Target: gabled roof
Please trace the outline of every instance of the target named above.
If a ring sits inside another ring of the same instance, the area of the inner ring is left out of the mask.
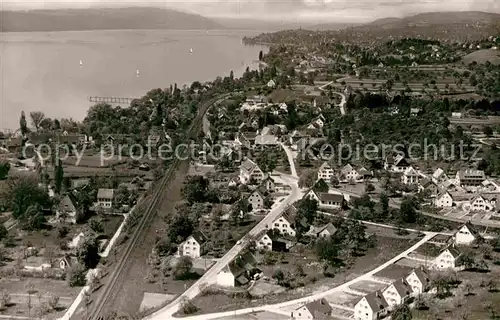
[[[344,201],[344,196],[343,194],[327,193],[322,192],[320,193],[316,193],[321,201],[327,201],[340,202]]]
[[[249,159],[246,159],[241,163],[240,168],[242,169],[249,173],[253,171],[254,169],[258,167],[258,166],[256,163]]]
[[[202,231],[195,231],[191,236],[201,245],[205,243],[208,239],[207,238]]]
[[[103,199],[101,198],[108,199],[113,199],[114,193],[114,189],[107,189],[101,188],[98,190],[97,197],[99,199]]]
[[[405,170],[404,175],[407,176],[419,176],[418,172],[411,166],[410,166]]]
[[[459,227],[457,232],[455,234],[459,232],[460,229],[464,228],[464,227],[468,229],[471,234],[476,237],[480,237],[481,236],[474,227],[471,223],[467,222]]]
[[[337,228],[330,222],[322,226],[316,227],[311,226],[311,229],[309,233],[317,235],[318,234],[326,230],[332,235],[337,231]]]
[[[409,296],[412,292],[412,291],[411,287],[404,278],[402,278],[393,282],[392,284],[400,296],[400,297],[404,297]]]
[[[318,315],[329,315],[331,314],[333,309],[331,307],[327,300],[323,298],[323,299],[316,300],[305,304],[305,308],[314,316]]]
[[[59,204],[59,210],[66,212],[75,212],[76,210],[76,208],[73,203],[69,195],[65,195]]]
[[[458,248],[453,245],[449,245],[449,246],[443,249],[440,254],[448,250],[454,258],[457,258],[461,253],[458,249]]]
[[[346,164],[341,170],[343,172],[349,172],[351,171],[355,169],[349,164]]]
[[[364,298],[365,298],[373,312],[379,312],[387,308],[389,306],[388,305],[385,299],[380,291],[379,290],[374,292],[373,292],[362,297],[357,301],[357,303],[363,299]]]
[[[392,163],[396,166],[407,166],[408,164],[408,163],[405,158],[404,155],[398,154],[394,159],[394,163]]]
[[[423,288],[427,287],[430,282],[430,280],[429,276],[425,270],[426,269],[420,268],[414,268],[408,275],[408,276],[412,274],[412,273],[416,273],[415,274],[422,284]]]
[[[439,168],[435,170],[432,176],[434,179],[438,179],[445,174],[444,170],[440,168]]]
[[[324,163],[320,166],[318,170],[320,171],[326,169],[332,169],[332,167],[326,162],[322,162]]]
[[[257,262],[255,258],[250,252],[246,252],[246,253],[238,255],[235,259],[228,263],[227,267],[226,267],[232,275],[236,278],[243,274],[244,272],[253,270],[257,264]]]

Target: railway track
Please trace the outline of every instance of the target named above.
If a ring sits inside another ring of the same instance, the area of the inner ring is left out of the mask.
[[[115,288],[124,281],[123,276],[125,275],[124,270],[132,251],[139,240],[143,238],[156,215],[156,210],[169,183],[174,176],[179,167],[181,160],[175,158],[168,169],[165,175],[160,181],[160,183],[155,192],[152,199],[143,215],[130,240],[127,244],[115,268],[112,272],[108,281],[104,286],[103,290],[93,306],[87,318],[89,320],[101,320],[105,319],[106,314],[103,314],[109,306],[108,302],[113,294],[117,294]],[[228,96],[227,94],[211,99],[202,105],[197,116],[193,121],[187,133],[188,138],[195,139],[198,132],[201,128],[203,117],[206,112],[211,106],[224,100]],[[183,157],[190,150],[183,150]]]

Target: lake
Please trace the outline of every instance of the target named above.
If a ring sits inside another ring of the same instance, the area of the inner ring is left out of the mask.
[[[0,34],[1,55],[0,118],[0,130],[7,128],[18,128],[19,118],[22,109],[27,114],[31,111],[43,111],[47,117],[83,119],[90,104],[88,96],[139,97],[154,88],[166,88],[176,82],[179,86],[197,81],[213,80],[218,76],[228,75],[232,69],[236,75],[242,74],[246,67],[256,68],[255,61],[258,57],[258,52],[266,49],[258,46],[253,47],[242,45],[241,38],[253,34],[241,31],[218,31],[116,30],[109,31],[8,33]]]

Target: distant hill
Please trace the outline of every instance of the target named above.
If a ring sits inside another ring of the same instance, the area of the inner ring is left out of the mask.
[[[384,18],[370,23],[341,30],[338,34],[339,40],[346,40],[367,42],[380,41],[409,37],[420,38],[426,39],[431,38],[443,41],[474,41],[500,32],[500,14],[481,12],[438,12],[434,13],[424,13],[402,18]]]
[[[169,9],[147,8],[110,8],[108,9],[69,9],[47,10],[19,11],[0,11],[0,32],[21,32],[44,31],[70,31],[93,30],[102,30],[107,29],[111,30],[124,29],[187,29],[191,30],[222,29],[224,27],[210,19],[194,14],[177,11]]]
[[[273,32],[274,31],[294,29],[305,28],[310,28],[313,23],[289,22],[283,22],[275,20],[244,19],[240,18],[211,18],[216,22],[220,24],[229,29],[240,29],[263,31]]]

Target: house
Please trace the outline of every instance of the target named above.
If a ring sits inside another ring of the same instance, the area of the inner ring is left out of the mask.
[[[476,212],[481,211],[495,211],[496,208],[497,196],[496,194],[486,194],[482,195],[478,195],[470,201],[470,211]]]
[[[207,241],[207,237],[200,231],[196,231],[178,246],[178,250],[176,255],[179,257],[182,256],[188,256],[192,258],[199,258],[205,253],[205,249]]]
[[[438,186],[430,180],[426,178],[419,179],[419,181],[420,186],[419,187],[420,191],[428,191],[431,195],[435,196],[438,192]]]
[[[280,238],[273,230],[262,231],[262,233],[256,237],[258,239],[254,242],[256,243],[256,248],[259,250],[274,251],[278,251],[283,252],[288,250],[291,246],[291,242],[285,240]]]
[[[435,267],[438,269],[444,269],[455,268],[456,266],[456,261],[457,259],[460,255],[460,251],[453,245],[449,245],[448,247],[444,248],[434,260]]]
[[[330,165],[326,162],[324,162],[320,167],[318,170],[318,180],[322,179],[326,182],[330,181],[331,179],[334,175],[334,171]]]
[[[359,173],[349,164],[346,164],[341,170],[341,175],[344,179],[341,180],[350,181],[355,181],[359,179],[360,177]]]
[[[103,208],[111,208],[113,204],[114,194],[114,190],[112,189],[107,189],[101,188],[98,190],[97,197],[97,206]]]
[[[56,210],[56,218],[63,222],[66,222],[74,224],[76,223],[76,215],[77,211],[75,206],[72,200],[69,195],[65,195],[61,200]]]
[[[388,309],[388,305],[384,297],[380,291],[375,291],[359,299],[354,308],[354,320],[376,320],[382,317],[387,314]]]
[[[459,229],[453,236],[454,243],[457,245],[469,245],[471,244],[476,240],[481,237],[479,233],[475,230],[471,224],[467,223],[463,225],[459,228]]]
[[[331,222],[328,223],[319,227],[311,226],[309,232],[308,230],[307,235],[318,238],[324,238],[329,237],[336,233],[337,229]]]
[[[264,204],[265,196],[257,189],[256,189],[249,195],[248,200],[249,204],[252,206],[252,210],[256,210],[264,208]]]
[[[475,186],[480,186],[486,179],[486,177],[484,171],[480,170],[474,170],[469,169],[465,170],[461,170],[457,172],[456,177],[456,178],[458,185],[466,187]]]
[[[404,278],[395,281],[385,288],[382,293],[389,307],[389,308],[393,308],[405,302],[409,298],[413,291],[411,287]]]
[[[76,257],[68,254],[65,254],[64,256],[59,259],[58,266],[61,270],[65,270],[71,268],[75,263],[76,265],[77,261]]]
[[[394,157],[393,155],[388,155],[385,160],[384,164],[384,168],[386,171],[397,172],[405,172],[408,167],[409,167],[409,164],[404,155],[400,154],[399,154]]]
[[[240,180],[242,184],[246,184],[253,181],[254,182],[258,184],[260,184],[264,178],[264,174],[263,172],[256,163],[249,159],[246,159],[241,163],[240,168]]]
[[[276,84],[274,80],[270,80],[267,84],[267,87],[271,88],[275,88],[276,86]]]
[[[449,179],[449,178],[443,169],[439,168],[434,171],[434,172],[431,179],[435,184],[439,184]]]
[[[453,242],[453,238],[451,235],[437,234],[428,241],[429,244],[433,244],[439,246],[447,246]]]
[[[292,312],[292,319],[302,320],[317,319],[330,319],[332,312],[332,308],[326,299],[322,298],[323,299],[313,301],[305,304],[299,307]]]
[[[280,234],[283,235],[288,235],[293,237],[297,234],[296,233],[293,222],[295,221],[290,217],[290,215],[286,213],[282,213],[284,214],[279,215],[274,221],[271,226],[271,229],[275,229],[279,230]]]
[[[418,295],[422,293],[427,291],[429,288],[430,280],[429,276],[425,270],[421,268],[416,268],[411,271],[405,278],[406,281],[411,287],[414,295]]]
[[[271,192],[275,192],[277,188],[276,183],[269,174],[261,183],[261,187],[265,189],[266,191]]]
[[[421,110],[418,108],[410,108],[410,115],[413,116],[417,116],[420,112]]]
[[[341,209],[346,205],[346,201],[343,194],[325,193],[314,191],[312,188],[304,197],[304,198],[308,197],[309,199],[313,199],[317,201],[320,208],[327,209]]]
[[[445,208],[452,207],[454,203],[453,198],[449,192],[445,191],[436,197],[434,201],[434,205],[439,208]]]
[[[358,170],[359,179],[360,178],[362,178],[364,180],[368,180],[373,178],[373,172],[366,169],[366,168],[363,167]]]
[[[257,150],[258,149],[263,150],[270,147],[275,147],[279,146],[279,142],[278,138],[274,135],[270,134],[265,134],[260,135],[257,135],[255,138],[254,144]]]
[[[403,183],[408,185],[413,184],[418,184],[420,179],[420,174],[411,166],[409,166],[404,172],[402,176],[402,181]]]
[[[463,114],[460,112],[452,112],[452,118],[454,118],[458,119],[463,118]]]
[[[248,284],[254,275],[260,271],[256,268],[257,262],[254,256],[249,252],[239,255],[233,260],[226,265],[217,275],[216,280],[217,285],[225,287],[235,287],[244,285]]]

